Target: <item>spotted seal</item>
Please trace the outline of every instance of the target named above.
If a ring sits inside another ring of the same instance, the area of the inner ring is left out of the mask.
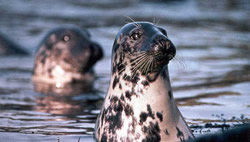
[[[9,39],[7,36],[1,33],[0,34],[0,56],[16,55],[29,55],[29,52],[27,51],[17,44]]]
[[[32,80],[49,83],[70,83],[78,81],[91,82],[94,78],[94,74],[93,67],[96,62],[100,60],[103,56],[103,52],[101,46],[95,42],[90,39],[90,33],[84,29],[82,30],[77,27],[62,27],[51,30],[45,37],[40,44],[38,50],[36,54],[34,67],[33,71],[33,75]]]
[[[174,100],[170,83],[167,63],[175,56],[176,51],[175,47],[169,39],[165,30],[150,23],[146,22],[135,22],[127,24],[121,28],[117,35],[113,45],[112,54],[112,73],[109,88],[99,115],[97,119],[95,130],[95,137],[97,141],[105,142],[108,141],[120,141],[133,142],[137,141],[144,142],[151,142],[170,141],[168,142],[183,141],[193,138],[193,135],[177,107]]]

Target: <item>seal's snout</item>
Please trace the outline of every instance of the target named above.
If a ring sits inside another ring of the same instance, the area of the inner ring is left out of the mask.
[[[152,49],[155,54],[156,55],[158,60],[165,60],[169,61],[174,58],[174,57],[176,53],[176,49],[172,42],[165,36],[163,35],[158,35],[156,36],[155,36],[154,40],[154,44]]]

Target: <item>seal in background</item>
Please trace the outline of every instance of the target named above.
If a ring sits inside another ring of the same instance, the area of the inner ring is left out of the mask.
[[[50,83],[69,83],[81,81],[86,82],[91,82],[94,78],[94,74],[93,67],[97,61],[99,61],[103,56],[103,52],[101,46],[95,42],[90,39],[90,33],[86,30],[82,30],[76,27],[60,27],[62,28],[57,28],[50,31],[44,38],[40,44],[38,50],[36,54],[33,73],[33,80],[36,81]]]

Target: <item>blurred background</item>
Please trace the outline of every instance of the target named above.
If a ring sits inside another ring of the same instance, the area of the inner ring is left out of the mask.
[[[0,0],[0,34],[30,52],[31,56],[0,56],[0,138],[6,142],[21,141],[57,142],[58,137],[63,142],[76,142],[80,137],[82,142],[93,141],[93,136],[95,121],[108,87],[111,67],[111,49],[116,34],[124,24],[131,22],[130,18],[136,21],[148,21],[166,29],[169,37],[177,48],[177,55],[169,66],[172,85],[178,106],[193,132],[198,137],[204,134],[215,132],[249,122],[250,112],[250,7],[250,0],[151,0],[130,0],[126,1],[120,0],[91,0],[81,0],[77,1],[65,0],[44,0],[40,1],[28,0]],[[80,91],[76,89],[58,90],[42,85],[38,87],[32,83],[31,78],[35,51],[38,45],[48,31],[54,28],[68,25],[75,25],[89,30],[93,40],[101,44],[106,55],[95,67],[98,77],[92,88],[84,89]]]

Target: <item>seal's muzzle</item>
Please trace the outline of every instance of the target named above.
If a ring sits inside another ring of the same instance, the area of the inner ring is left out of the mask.
[[[173,59],[176,53],[176,49],[172,42],[165,36],[163,35],[158,35],[154,37],[153,41],[153,45],[151,49],[151,52],[153,52],[156,60],[159,62],[167,62],[167,63],[172,59]]]

